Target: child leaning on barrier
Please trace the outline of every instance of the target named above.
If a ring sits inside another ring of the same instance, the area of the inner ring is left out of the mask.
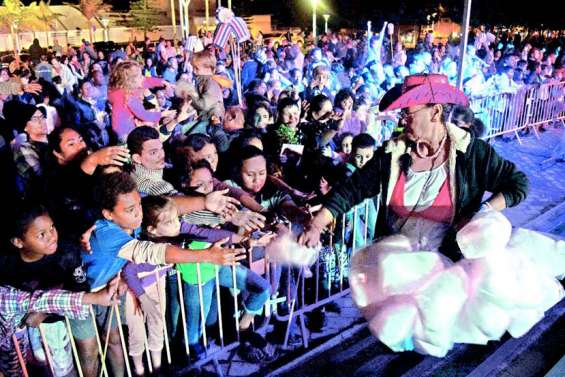
[[[88,318],[90,305],[109,306],[116,303],[115,298],[117,287],[117,278],[104,289],[95,293],[73,292],[58,289],[44,290],[37,290],[29,292],[5,285],[0,285],[0,375],[8,377],[19,377],[24,375],[23,365],[27,363],[27,350],[15,335],[19,328],[27,326],[37,326],[36,322],[29,314],[51,314],[65,316],[72,318]],[[22,360],[18,360],[18,351],[20,351]]]
[[[10,240],[15,252],[9,253],[0,257],[0,283],[30,292],[41,289],[57,289],[61,288],[77,291],[87,290],[86,278],[82,268],[79,245],[59,240],[58,232],[48,212],[42,205],[23,203],[19,208],[17,213],[13,218],[13,228],[10,233]],[[30,348],[33,352],[34,363],[45,369],[48,365],[41,338],[45,338],[49,344],[52,357],[52,362],[50,366],[56,376],[64,376],[72,372],[74,368],[72,358],[71,347],[63,319],[59,316],[48,316],[42,313],[29,313],[28,320],[36,325],[27,327],[27,333],[22,342],[25,349],[29,341]]]
[[[82,255],[87,277],[92,289],[103,286],[120,272],[128,262],[145,263],[156,265],[171,263],[204,262],[231,265],[244,257],[238,249],[233,250],[225,249],[217,244],[205,250],[189,253],[182,249],[170,244],[139,240],[143,218],[140,194],[132,177],[128,173],[119,172],[103,175],[94,191],[103,218],[97,221],[89,241],[91,248],[91,252]],[[80,339],[82,343],[86,345],[86,352],[93,355],[96,351],[96,330],[91,320],[76,325],[73,332],[75,337]],[[110,360],[113,370],[123,371],[123,353],[118,341],[111,344],[109,350]],[[109,317],[104,309],[96,308],[99,326],[112,321],[110,332],[110,340],[119,339],[118,328],[114,325],[118,322]]]
[[[200,271],[200,282],[202,286],[202,299],[199,295],[197,265],[193,263],[182,263],[175,266],[181,272],[184,295],[184,305],[186,309],[188,338],[191,353],[197,357],[201,356],[205,352],[199,342],[202,333],[200,313],[201,304],[207,326],[216,322],[217,310],[215,297],[216,277],[215,266],[208,263],[201,263],[199,267]],[[148,238],[153,240],[177,238],[179,242],[189,239],[198,239],[219,244],[223,244],[227,242],[238,243],[243,241],[243,237],[228,231],[198,227],[179,221],[178,213],[172,201],[162,196],[151,196],[143,199],[144,219],[143,225],[145,234]],[[267,344],[263,338],[251,329],[251,323],[254,316],[261,311],[269,295],[270,286],[266,280],[244,266],[239,265],[235,266],[236,283],[236,289],[242,291],[246,297],[243,302],[244,313],[240,319],[239,325],[244,353],[244,357],[251,361],[258,361],[268,356]],[[233,287],[232,269],[226,265],[218,268],[219,285],[229,288]],[[205,180],[205,174],[198,175],[198,170],[207,169],[209,185],[202,185],[211,188],[211,168],[203,168],[195,167],[190,184],[196,186],[196,181]],[[174,312],[171,325],[178,334],[178,310],[175,306],[176,298],[169,295],[171,302],[170,312]],[[272,236],[268,235],[256,241],[252,242],[250,246],[261,245],[269,242]],[[174,278],[169,280],[168,284],[169,290],[176,291],[177,285]],[[196,191],[203,193],[195,187]]]

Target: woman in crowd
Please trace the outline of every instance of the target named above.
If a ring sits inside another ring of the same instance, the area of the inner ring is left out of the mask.
[[[168,110],[161,112],[148,111],[144,109],[143,102],[143,90],[155,87],[168,85],[161,79],[150,77],[143,77],[139,64],[133,61],[127,61],[118,64],[113,68],[110,78],[108,99],[112,107],[112,128],[116,134],[120,142],[125,142],[127,136],[138,124],[146,122],[154,124],[158,123],[162,118],[173,117],[177,113],[172,110]]]

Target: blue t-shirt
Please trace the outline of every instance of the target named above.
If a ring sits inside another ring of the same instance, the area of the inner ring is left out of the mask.
[[[133,236],[129,234],[112,221],[106,220],[96,220],[96,227],[91,236],[90,241],[92,251],[89,253],[83,252],[82,257],[83,263],[86,270],[87,279],[92,289],[102,287],[118,274],[128,261],[118,256],[119,250],[126,244],[140,235],[140,229],[135,230]]]

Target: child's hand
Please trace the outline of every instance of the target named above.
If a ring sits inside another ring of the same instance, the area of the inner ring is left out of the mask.
[[[31,312],[33,313],[29,313],[24,319],[25,326],[37,328],[45,319],[48,315],[47,313]]]
[[[224,248],[223,245],[229,241],[229,238],[225,238],[215,243],[208,249],[207,258],[206,262],[219,265],[228,265],[237,264],[237,262],[246,258],[245,250],[240,248]]]
[[[84,232],[81,236],[80,241],[81,245],[85,251],[86,250],[89,253],[93,252],[92,251],[90,243],[90,239],[93,231],[96,229],[96,225],[92,225],[91,227]]]
[[[256,240],[252,239],[249,240],[249,246],[252,247],[264,247],[266,246],[273,240],[277,237],[277,234],[273,232],[268,232],[260,237],[260,238]]]
[[[210,211],[220,214],[225,217],[229,217],[238,210],[237,207],[240,203],[235,199],[227,195],[230,189],[226,189],[222,191],[216,191],[206,195],[205,204],[205,208]]]
[[[119,278],[116,277],[110,281],[105,288],[97,292],[93,293],[86,293],[84,294],[82,303],[87,305],[90,304],[105,306],[109,306],[114,305],[119,303],[118,295],[116,295],[118,287],[119,282]]]
[[[331,190],[331,187],[324,177],[322,177],[320,181],[319,189],[322,194],[325,195]]]
[[[237,226],[242,228],[246,231],[250,231],[263,228],[265,225],[266,217],[258,213],[250,211],[239,211],[234,214],[226,220]]]

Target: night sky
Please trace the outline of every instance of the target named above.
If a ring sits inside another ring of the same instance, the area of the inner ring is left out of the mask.
[[[374,0],[319,0],[327,6],[327,10],[319,9],[320,14],[327,13],[331,14],[330,23],[331,27],[352,27],[365,28],[366,22],[369,18],[373,21],[374,28],[383,21],[387,20],[396,23],[416,23],[423,22],[428,14],[432,14],[440,3],[436,0],[394,0],[390,1]],[[473,0],[472,24],[486,24],[524,25],[534,27],[543,27],[565,29],[565,0],[519,1],[528,5],[517,5],[519,0]],[[236,13],[243,16],[255,14],[273,14],[273,22],[283,26],[303,26],[309,24],[311,15],[311,0],[232,0]],[[446,16],[450,16],[455,20],[461,19],[464,0],[442,0],[441,3],[446,11]],[[105,3],[112,4],[118,9],[127,9],[129,0],[104,0]],[[50,4],[60,4],[63,0],[52,0]],[[77,2],[80,0],[70,0],[69,2]],[[323,4],[318,7],[323,9]],[[29,4],[29,0],[23,0]]]

